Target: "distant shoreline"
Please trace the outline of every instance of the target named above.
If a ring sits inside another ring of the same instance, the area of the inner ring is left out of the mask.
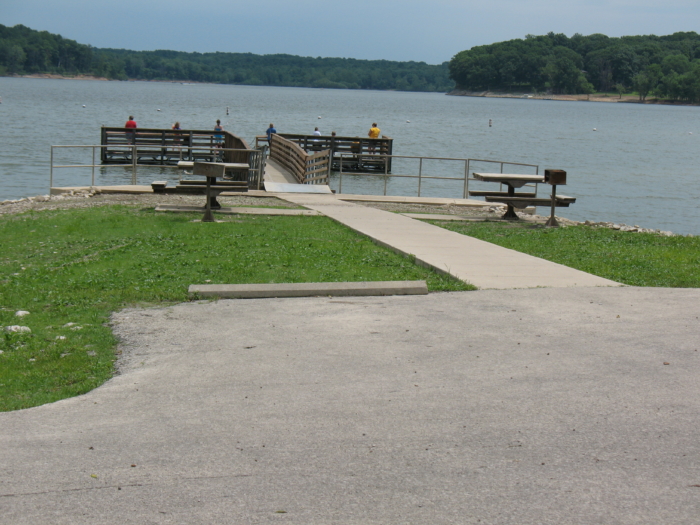
[[[660,105],[689,106],[699,106],[700,104],[661,100],[657,98],[640,101],[638,95],[623,95],[620,99],[619,95],[553,95],[537,93],[529,93],[482,91],[475,92],[455,89],[445,94],[449,96],[461,96],[491,98],[506,98],[540,100],[597,102],[606,102]],[[135,82],[170,83],[181,84],[217,84],[213,83],[187,80],[156,80],[134,79],[120,80],[90,75],[75,75],[67,76],[49,73],[36,73],[25,75],[9,75],[10,78],[54,79],[67,80],[88,80],[122,82],[126,81]],[[287,87],[285,86],[268,86],[272,87]],[[385,91],[395,91],[393,90],[381,90]]]
[[[539,100],[570,101],[599,102],[606,102],[660,105],[689,106],[698,106],[699,104],[653,99],[648,99],[644,101],[640,101],[638,95],[623,95],[620,99],[619,95],[602,95],[598,94],[586,95],[556,95],[532,93],[499,92],[489,91],[482,91],[476,92],[461,90],[454,90],[446,94],[450,96],[463,96],[493,98],[509,98]]]
[[[89,80],[102,81],[125,82],[133,81],[144,82],[171,83],[202,84],[206,84],[198,81],[178,80],[152,80],[130,79],[125,80],[111,79],[104,77],[100,77],[92,75],[76,75],[66,76],[57,74],[45,73],[34,73],[36,74],[22,75],[10,75],[11,78],[21,78],[44,79],[76,80]]]

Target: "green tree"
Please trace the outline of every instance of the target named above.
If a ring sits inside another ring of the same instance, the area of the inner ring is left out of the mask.
[[[621,99],[623,94],[624,93],[626,89],[625,85],[621,83],[617,83],[615,86],[615,91],[619,94],[619,98]]]
[[[26,55],[22,47],[16,44],[8,47],[5,57],[5,64],[7,68],[11,73],[15,73],[21,71],[24,63],[26,59]]]
[[[638,93],[640,101],[644,101],[649,93],[652,89],[652,84],[651,80],[647,74],[643,72],[636,74],[632,79],[632,85],[634,90]]]

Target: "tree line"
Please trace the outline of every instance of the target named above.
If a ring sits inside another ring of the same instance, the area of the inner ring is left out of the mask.
[[[471,48],[455,55],[449,63],[450,75],[458,89],[473,91],[533,91],[557,94],[585,94],[614,91],[625,92],[636,91],[642,101],[651,95],[666,100],[693,102],[700,102],[700,35],[694,32],[680,32],[665,36],[639,36],[611,37],[601,34],[567,36],[550,32],[543,36],[528,35],[524,38]]]
[[[303,57],[283,54],[257,55],[250,53],[192,53],[162,50],[152,51],[134,51],[119,49],[101,49],[82,44],[45,31],[36,31],[22,25],[11,27],[0,25],[0,75],[15,74],[49,73],[65,75],[86,74],[118,80],[162,80],[254,85],[328,88],[444,92],[454,87],[449,75],[448,61],[438,65],[430,65],[423,62],[401,62],[381,60],[361,60],[341,58]]]

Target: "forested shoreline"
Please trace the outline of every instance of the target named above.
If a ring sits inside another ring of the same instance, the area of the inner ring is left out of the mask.
[[[164,50],[140,51],[95,48],[45,31],[37,31],[21,25],[10,27],[0,25],[0,75],[32,75],[91,76],[117,80],[146,80],[200,82],[247,85],[438,92],[463,91],[526,92],[562,95],[602,92],[635,93],[641,102],[652,96],[657,100],[700,103],[700,35],[694,32],[681,32],[665,36],[638,36],[610,37],[601,34],[568,36],[553,33],[479,46],[458,53],[449,61],[439,65],[430,65],[423,62],[405,62],[340,58],[304,57],[284,54],[260,55],[249,53],[193,53]]]
[[[325,88],[444,92],[451,90],[454,84],[449,77],[448,61],[438,65],[430,65],[423,62],[401,62],[382,60],[362,60],[341,58],[303,57],[283,54],[271,55],[257,55],[250,53],[190,53],[164,50],[148,51],[133,51],[121,49],[101,49],[82,44],[45,31],[36,31],[21,25],[10,27],[0,25],[0,75],[56,74],[66,76],[87,75],[116,80],[150,80],[183,81],[229,84]]]
[[[550,33],[542,36],[527,35],[524,39],[517,39],[473,48],[456,54],[450,62],[450,74],[458,90],[471,91],[496,91],[545,92],[555,94],[588,94],[596,92],[635,92],[642,102],[649,96],[671,101],[700,102],[700,35],[694,32],[680,32],[665,36],[629,36],[614,38],[599,34],[585,36],[576,34],[570,38],[563,34]]]

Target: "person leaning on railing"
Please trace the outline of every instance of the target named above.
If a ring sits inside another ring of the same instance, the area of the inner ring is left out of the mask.
[[[134,120],[134,116],[129,116],[128,121],[126,122],[124,127],[129,130],[133,130],[137,128],[137,124]],[[125,133],[128,144],[130,144],[134,142],[135,135],[134,131],[128,131]]]
[[[214,139],[215,147],[218,148],[222,148],[223,146],[223,134],[221,133],[215,133],[214,135]],[[224,130],[223,126],[221,125],[221,121],[217,118],[216,125],[214,128],[215,131],[220,132]]]
[[[274,123],[270,123],[269,127],[266,131],[268,142],[268,143],[271,147],[271,139],[272,135],[277,133],[277,131],[274,127]]]
[[[181,143],[181,140],[179,134],[177,134],[177,133],[173,135],[172,140],[172,145],[176,147],[175,151],[177,152],[177,147],[179,147]],[[180,124],[179,122],[175,122],[172,127],[171,129],[177,131],[177,130],[181,130]]]
[[[371,139],[378,139],[381,132],[376,123],[373,123],[369,131],[368,136]],[[368,147],[370,155],[371,154],[375,153],[376,147],[375,142],[370,142]]]

